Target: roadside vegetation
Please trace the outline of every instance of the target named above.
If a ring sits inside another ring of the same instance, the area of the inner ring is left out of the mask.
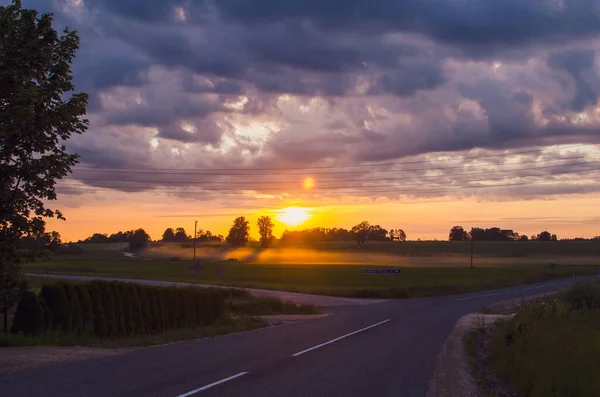
[[[62,281],[46,283],[39,287],[39,278],[31,278],[35,288],[24,293],[16,307],[9,314],[10,334],[0,336],[0,346],[46,345],[78,345],[110,347],[147,345],[201,337],[219,335],[259,328],[268,325],[260,316],[279,314],[315,314],[319,311],[313,305],[297,305],[272,298],[255,298],[246,291],[237,289],[185,288],[171,288],[147,286],[130,283],[96,281],[71,283]]]
[[[567,397],[600,396],[600,332],[600,283],[577,283],[565,292],[524,303],[512,319],[498,321],[492,328],[474,331],[465,339],[477,379],[488,395],[506,395],[507,390],[520,396],[537,397]]]

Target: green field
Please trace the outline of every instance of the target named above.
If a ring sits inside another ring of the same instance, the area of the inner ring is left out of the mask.
[[[250,247],[233,251],[221,246],[199,247],[197,253],[201,263],[201,270],[196,274],[193,270],[191,245],[169,244],[147,250],[144,259],[125,258],[116,245],[109,249],[101,245],[84,245],[84,253],[77,255],[58,255],[50,260],[25,264],[23,268],[28,272],[163,280],[282,290],[345,296],[372,297],[414,297],[461,293],[506,286],[516,285],[572,276],[594,274],[600,266],[597,242],[507,243],[476,243],[475,269],[469,268],[469,243],[429,242],[412,242],[404,243],[389,242],[385,243],[368,243],[365,249],[358,250],[350,243],[322,245],[313,247],[278,247],[262,250]],[[364,274],[363,268],[402,267],[402,274]],[[547,265],[552,262],[558,265],[553,269]]]

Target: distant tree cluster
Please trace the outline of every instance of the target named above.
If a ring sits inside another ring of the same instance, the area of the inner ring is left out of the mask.
[[[151,238],[144,229],[140,228],[140,229],[122,232],[120,231],[111,235],[96,233],[82,241],[77,242],[85,244],[90,243],[128,243],[130,248],[135,250],[139,249],[146,248],[151,240]]]
[[[36,335],[47,332],[75,335],[87,334],[102,338],[154,334],[180,328],[210,325],[224,314],[225,306],[224,298],[219,292],[197,288],[171,288],[147,286],[128,283],[95,281],[88,283],[61,283],[53,285],[44,285],[38,295],[30,291],[25,292],[18,303],[11,331],[14,334]]]
[[[62,244],[62,240],[60,234],[55,231],[50,232],[38,233],[35,234],[25,235],[20,239],[19,249],[23,252],[24,256],[35,256],[40,253],[47,251],[48,252],[57,252]]]
[[[193,237],[187,234],[184,228],[180,227],[175,229],[171,228],[166,229],[162,236],[161,242],[186,242],[193,241]],[[213,235],[211,231],[207,230],[199,229],[196,233],[196,241],[201,242],[223,242],[223,235]]]
[[[546,231],[544,231],[536,235],[529,237],[526,235],[522,235],[510,229],[503,229],[495,227],[484,229],[485,228],[474,227],[468,232],[461,226],[453,226],[449,233],[449,241],[467,241],[471,240],[476,241],[527,241],[531,240],[540,241],[557,241],[558,239],[556,235]]]
[[[368,241],[406,241],[406,233],[401,229],[393,229],[389,231],[383,228],[379,225],[371,225],[366,220],[356,225],[350,230],[339,228],[314,228],[296,231],[284,231],[281,237],[282,243],[317,243],[335,241],[356,241],[359,246],[363,245]]]

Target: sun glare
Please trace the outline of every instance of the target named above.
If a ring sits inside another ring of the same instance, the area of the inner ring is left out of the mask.
[[[308,177],[304,179],[303,184],[304,189],[310,190],[311,189],[314,187],[315,183],[314,179],[310,177]]]
[[[281,222],[289,226],[295,226],[299,225],[309,219],[311,215],[309,209],[297,207],[289,207],[277,211],[277,215],[276,218]]]

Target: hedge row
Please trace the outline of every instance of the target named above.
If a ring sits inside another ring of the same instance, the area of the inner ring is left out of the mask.
[[[95,281],[87,283],[60,283],[53,285],[44,285],[37,296],[32,292],[26,292],[19,301],[13,322],[12,333],[22,332],[26,335],[34,335],[48,331],[58,331],[70,334],[93,334],[101,338],[108,338],[159,333],[171,329],[209,325],[219,318],[224,313],[225,303],[222,294],[217,291],[198,288],[153,287],[128,283]]]

